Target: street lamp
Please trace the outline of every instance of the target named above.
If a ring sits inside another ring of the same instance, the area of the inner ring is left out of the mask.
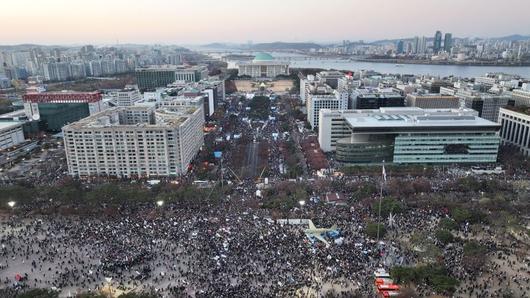
[[[13,208],[15,206],[16,202],[14,201],[10,201],[7,203],[9,207]]]
[[[160,207],[164,205],[164,201],[162,200],[160,200],[155,203]]]

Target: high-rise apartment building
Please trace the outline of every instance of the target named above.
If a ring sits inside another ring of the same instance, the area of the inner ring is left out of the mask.
[[[105,175],[116,177],[178,176],[186,173],[189,165],[203,144],[203,132],[204,118],[202,106],[174,106],[157,109],[152,106],[141,106],[115,107],[63,127],[65,149],[69,174],[78,177]]]

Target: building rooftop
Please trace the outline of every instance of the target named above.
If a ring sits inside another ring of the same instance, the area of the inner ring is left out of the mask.
[[[344,116],[347,123],[352,127],[358,128],[381,127],[395,128],[414,127],[462,127],[477,126],[498,127],[500,124],[478,117],[477,112],[471,109],[423,109],[415,107],[397,107],[395,108],[382,108],[374,110],[357,110],[345,111]]]
[[[274,57],[271,55],[270,54],[261,52],[262,53],[257,53],[254,58],[253,61],[270,61],[274,60]]]
[[[14,121],[0,121],[0,130],[5,130],[17,127],[22,125],[23,123],[24,122]]]
[[[71,129],[97,128],[112,127],[150,127],[154,128],[161,127],[177,127],[186,121],[190,116],[196,112],[198,108],[194,106],[173,106],[156,109],[152,106],[144,105],[138,106],[114,107],[90,116],[68,125],[63,128],[64,130]],[[131,116],[135,112],[142,113],[149,118],[148,122],[127,123],[127,117]]]
[[[201,70],[206,68],[206,66],[202,65],[177,65],[168,64],[164,65],[152,65],[144,67],[140,67],[135,70],[137,71],[184,71]]]
[[[504,108],[508,110],[530,116],[530,106],[516,106],[518,107],[510,106],[505,106]]]

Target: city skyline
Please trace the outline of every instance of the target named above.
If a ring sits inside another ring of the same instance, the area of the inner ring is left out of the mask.
[[[369,1],[356,1],[336,0],[333,5],[324,6],[319,0],[291,1],[287,4],[279,0],[259,1],[245,1],[239,0],[217,1],[201,0],[183,3],[165,0],[139,1],[132,4],[124,0],[111,1],[96,0],[89,3],[78,1],[53,0],[36,3],[26,0],[21,0],[5,6],[0,13],[0,24],[5,28],[17,28],[0,33],[0,44],[18,44],[25,43],[66,45],[87,43],[102,44],[130,43],[197,44],[213,42],[267,42],[280,41],[303,42],[329,42],[343,40],[372,40],[411,37],[415,35],[433,36],[435,31],[449,32],[458,37],[496,37],[514,34],[530,34],[523,28],[530,28],[530,20],[524,15],[530,8],[530,2],[523,0],[508,0],[503,2],[504,7],[510,7],[509,13],[500,14],[495,0],[441,1],[431,1],[427,4],[420,0],[387,1],[383,0]]]

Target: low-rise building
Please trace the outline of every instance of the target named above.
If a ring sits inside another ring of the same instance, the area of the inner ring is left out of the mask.
[[[509,105],[514,105],[513,101],[510,95],[506,94],[493,94],[474,91],[474,90],[461,89],[457,91],[456,96],[462,99],[466,108],[470,108],[475,110],[479,113],[479,117],[481,117],[490,121],[497,122],[498,117],[500,108]]]
[[[237,64],[239,76],[249,76],[253,78],[273,79],[277,76],[282,75],[289,75],[289,62],[276,61],[270,54],[264,53],[258,53],[252,61],[241,61]]]
[[[417,107],[425,109],[435,109],[440,108],[445,109],[455,109],[460,107],[460,99],[457,97],[449,95],[433,94],[408,94],[406,100],[407,106],[413,107]]]
[[[514,89],[512,92],[512,98],[516,106],[530,106],[530,87],[528,87],[528,90],[524,89]]]

